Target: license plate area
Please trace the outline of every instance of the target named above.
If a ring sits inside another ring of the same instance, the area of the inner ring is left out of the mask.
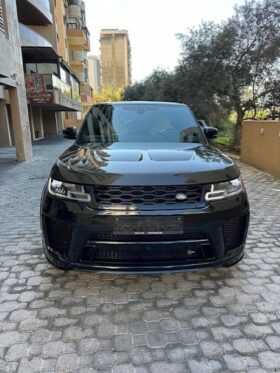
[[[181,235],[184,233],[183,226],[183,217],[156,217],[130,216],[128,217],[121,217],[115,218],[114,223],[114,235],[133,235],[137,236],[146,235]]]

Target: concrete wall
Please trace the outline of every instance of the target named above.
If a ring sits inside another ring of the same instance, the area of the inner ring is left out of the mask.
[[[7,25],[7,30],[6,35],[7,37],[3,43],[3,38],[0,39],[0,45],[1,57],[5,62],[9,64],[8,76],[12,77],[9,79],[1,79],[0,84],[8,90],[14,138],[18,160],[21,161],[32,159],[32,150],[30,130],[26,94],[22,60],[21,57],[21,50],[16,2],[16,0],[5,0],[5,9]],[[0,123],[1,126],[8,124],[5,122]],[[9,145],[8,140],[5,145]],[[9,49],[7,52],[7,44]]]
[[[44,110],[42,112],[43,125],[45,134],[48,135],[52,134],[56,134],[58,130],[57,125],[57,121],[56,114],[54,111],[50,111]]]
[[[0,31],[0,38],[1,52],[1,56],[6,56],[6,58],[0,58],[0,76],[7,77],[11,76],[10,75],[10,68],[11,70],[10,61],[10,54],[9,41],[5,34],[4,33]]]
[[[58,55],[62,57],[69,64],[69,53],[67,39],[67,30],[66,26],[64,22],[64,16],[66,15],[66,11],[64,1],[60,0],[58,1],[50,0],[50,10],[53,17],[53,23],[48,25],[28,25],[29,28],[40,35],[50,43]]]
[[[6,102],[5,101],[0,99],[0,146],[12,146],[11,133],[10,135],[9,120],[8,115]]]
[[[41,107],[37,106],[35,107],[29,106],[29,114],[31,127],[32,137],[34,141],[37,140],[44,138],[44,133],[42,116],[42,112]]]
[[[280,121],[245,121],[243,124],[243,130],[241,152],[241,160],[246,163],[269,173],[277,177],[280,177]]]
[[[0,100],[4,100],[5,98],[5,96],[4,87],[0,85]]]

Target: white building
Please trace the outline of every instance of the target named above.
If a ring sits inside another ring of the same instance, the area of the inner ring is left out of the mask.
[[[101,78],[100,65],[100,61],[98,57],[96,56],[91,55],[89,56],[88,57],[88,66],[89,82],[94,91],[94,93],[98,93],[100,91],[101,85]]]

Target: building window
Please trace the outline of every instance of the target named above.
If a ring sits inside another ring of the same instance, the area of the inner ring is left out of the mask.
[[[58,73],[57,64],[47,63],[37,63],[39,64],[33,63],[26,63],[25,66],[25,72],[29,74],[39,74],[50,75],[54,74],[58,75]]]
[[[5,4],[4,0],[0,0],[0,31],[1,31],[6,34],[8,33],[7,24],[6,11]]]
[[[76,23],[68,23],[68,25],[67,25],[69,29],[78,29],[79,27],[80,26]]]

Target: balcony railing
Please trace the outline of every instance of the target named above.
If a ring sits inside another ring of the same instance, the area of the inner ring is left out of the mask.
[[[46,86],[48,90],[58,89],[63,95],[68,97],[72,97],[72,90],[71,86],[67,84],[57,77],[56,75],[52,74],[46,74],[45,76],[44,74],[46,81]]]
[[[25,25],[21,23],[19,23],[19,29],[21,44],[22,47],[33,47],[48,48],[52,48],[51,44],[44,38],[39,34],[32,29]]]
[[[60,106],[66,106],[71,108],[75,107],[78,111],[79,109],[81,100],[79,92],[77,92],[76,87],[72,87],[61,80],[60,78],[53,74],[25,74],[25,79],[27,96],[30,101],[34,104],[42,104],[49,105],[62,103],[64,104]]]
[[[88,52],[90,49],[90,40],[88,32],[86,28],[69,28],[69,26],[68,24],[67,34],[70,46],[71,45],[73,45],[78,46],[76,45],[83,46]]]
[[[70,58],[71,62],[74,61],[81,62],[79,63],[84,63],[85,54],[84,51],[72,51],[68,54],[70,54]]]

